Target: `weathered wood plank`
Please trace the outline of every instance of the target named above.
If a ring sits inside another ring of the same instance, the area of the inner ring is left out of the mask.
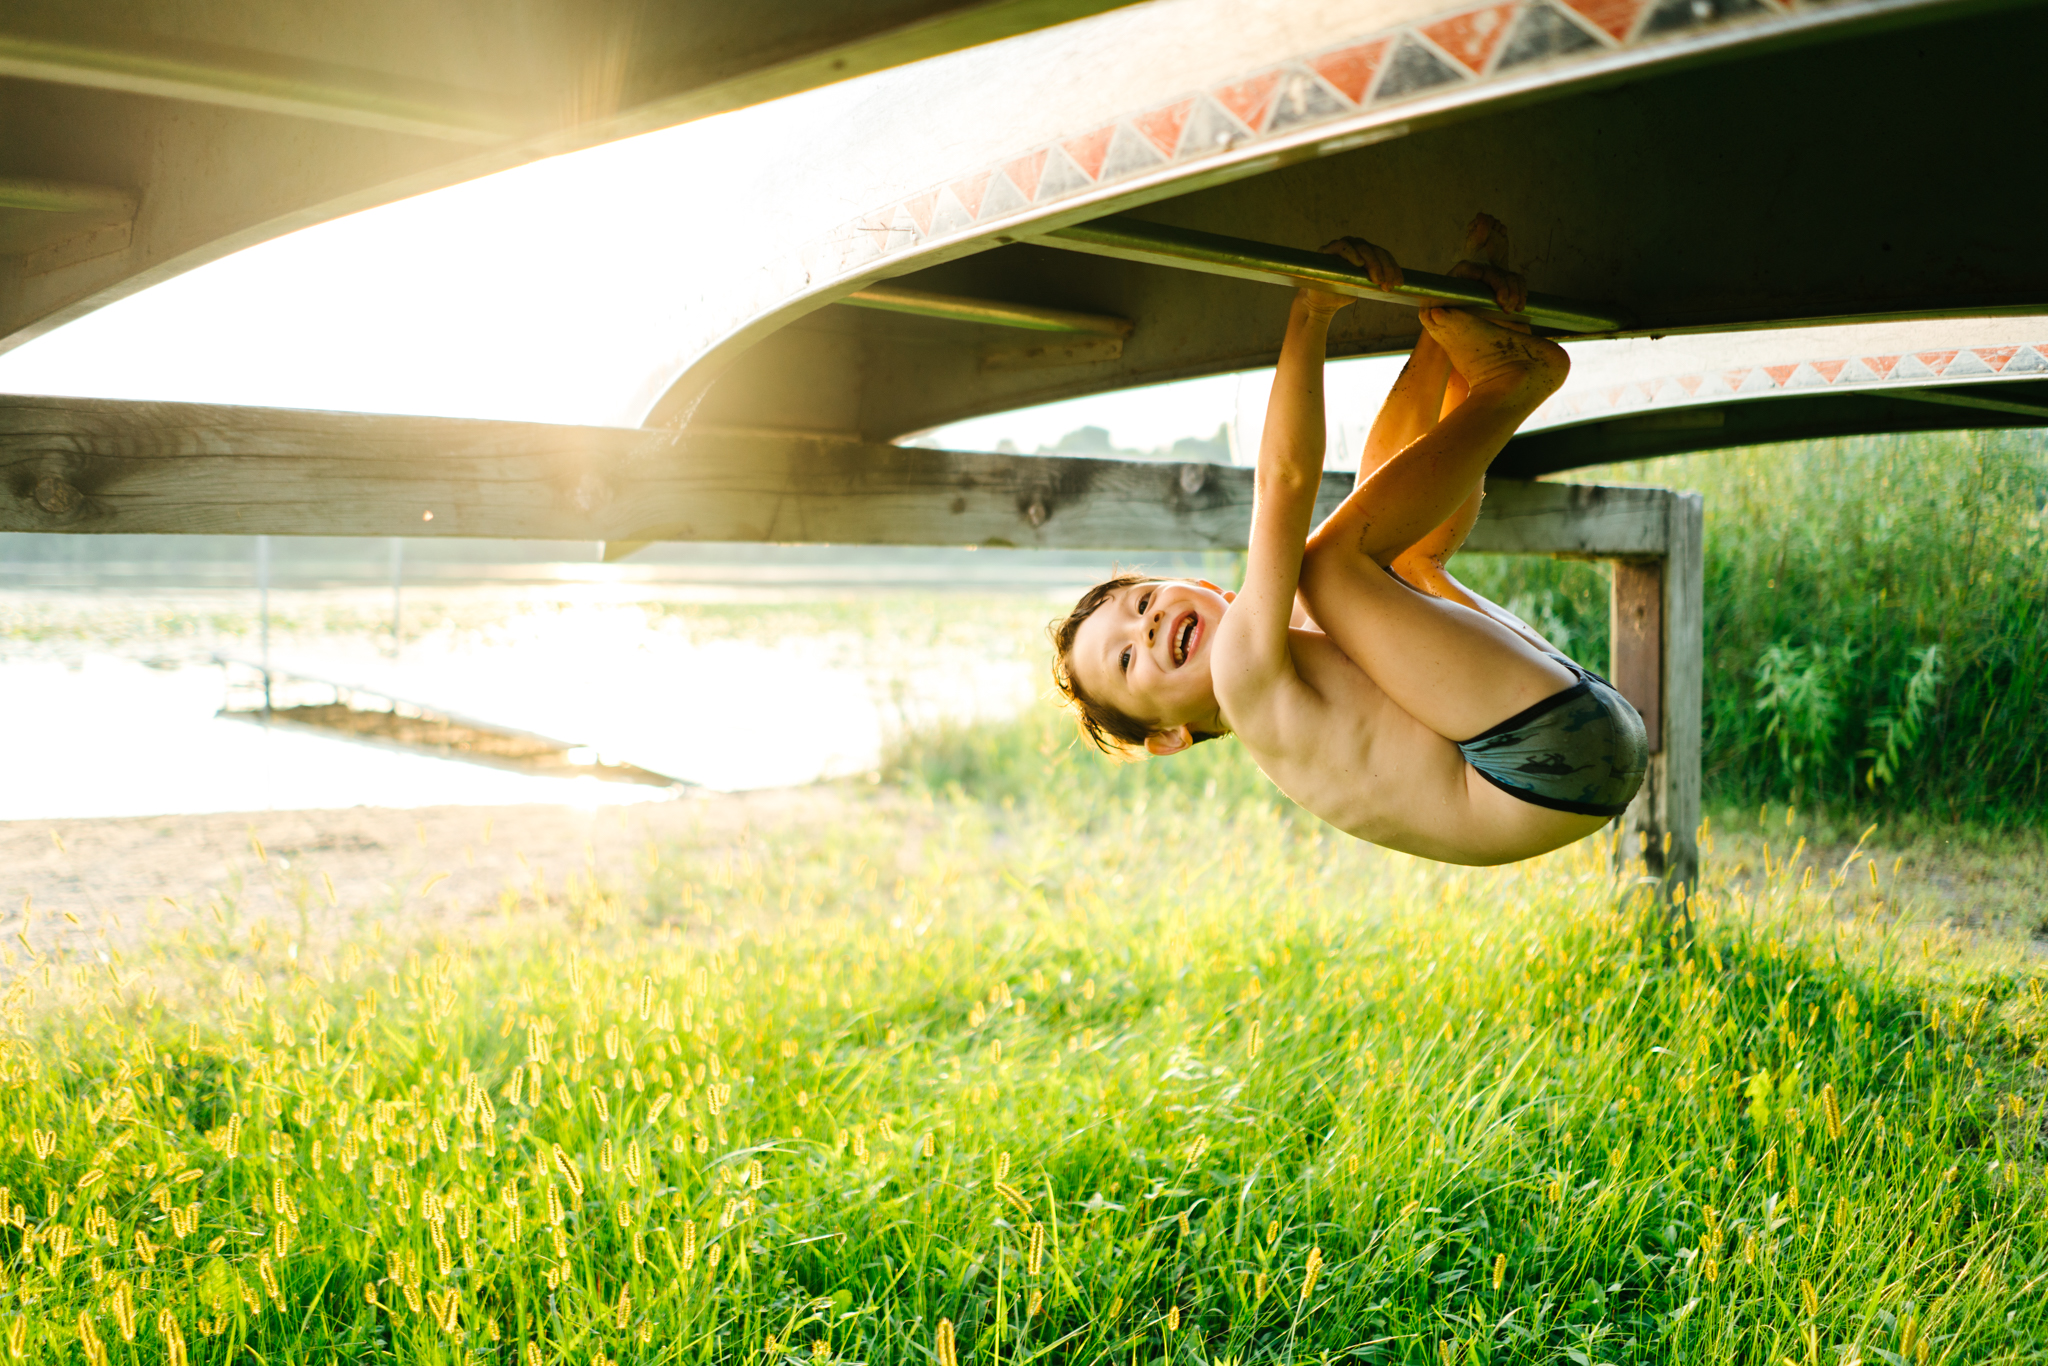
[[[1246,544],[1252,472],[1235,467],[973,454],[795,435],[594,428],[173,404],[16,397],[0,399],[0,531],[492,537],[618,541],[745,541],[1111,549],[1240,549]],[[1653,491],[1501,482],[1494,487],[1471,549],[1634,556],[1661,553],[1664,519]],[[1349,492],[1350,475],[1331,474],[1319,500],[1327,513]]]
[[[1490,553],[1552,553],[1604,557],[1652,557],[1666,553],[1666,490],[1617,486],[1563,484],[1491,479],[1480,521],[1465,544],[1468,550]]]
[[[1624,818],[1616,859],[1626,870],[1638,864],[1676,899],[1677,888],[1697,886],[1699,858],[1697,836],[1700,814],[1704,562],[1703,501],[1699,495],[1658,490],[1667,524],[1667,554],[1657,563],[1616,565],[1613,626],[1615,684],[1634,699],[1622,681],[1625,674],[1640,688],[1647,674],[1656,678],[1657,716],[1641,708],[1654,741],[1644,785]]]
[[[1653,754],[1662,750],[1664,639],[1664,561],[1660,560],[1619,560],[1614,563],[1610,599],[1610,681],[1642,716]]]

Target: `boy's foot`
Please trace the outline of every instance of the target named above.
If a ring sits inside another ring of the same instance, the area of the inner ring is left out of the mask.
[[[1468,226],[1460,259],[1481,262],[1500,269],[1510,269],[1508,229],[1501,221],[1481,211]]]
[[[1474,397],[1486,395],[1534,405],[1558,390],[1569,373],[1570,359],[1561,347],[1543,338],[1511,330],[1465,310],[1440,307],[1422,310],[1419,317],[1425,330],[1445,349],[1458,373],[1467,380]]]
[[[1461,258],[1447,272],[1454,278],[1472,279],[1484,283],[1493,291],[1497,303],[1504,313],[1517,314],[1526,306],[1527,289],[1524,277],[1510,268],[1510,244],[1506,226],[1490,215],[1480,212],[1468,226]]]

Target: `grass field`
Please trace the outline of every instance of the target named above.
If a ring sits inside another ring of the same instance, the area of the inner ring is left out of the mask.
[[[1885,905],[1892,871],[1858,855],[1809,880],[1781,812],[1763,812],[1766,866],[1710,858],[1691,945],[1669,943],[1644,905],[1620,896],[1594,843],[1509,870],[1457,873],[1332,836],[1272,797],[1229,744],[1174,765],[1119,769],[1069,750],[1037,722],[926,738],[898,755],[895,785],[824,826],[768,832],[719,854],[651,853],[626,896],[624,869],[507,890],[496,913],[458,943],[369,935],[313,950],[204,914],[148,954],[5,963],[0,1334],[10,1362],[937,1362],[1794,1362],[2011,1362],[2048,1357],[2038,970],[1969,958],[1894,921]]]

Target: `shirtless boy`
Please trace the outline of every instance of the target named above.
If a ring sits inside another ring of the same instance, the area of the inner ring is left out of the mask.
[[[1564,381],[1569,360],[1557,345],[1455,308],[1424,309],[1422,337],[1369,435],[1354,492],[1310,535],[1325,443],[1322,373],[1329,322],[1351,299],[1303,288],[1293,302],[1260,449],[1244,585],[1234,594],[1203,581],[1114,579],[1091,590],[1056,630],[1055,676],[1098,746],[1135,745],[1162,757],[1219,734],[1235,733],[1267,775],[1296,802],[1354,837],[1448,863],[1498,864],[1527,858],[1590,835],[1627,806],[1643,776],[1647,750],[1641,718],[1604,682],[1566,659],[1515,617],[1460,585],[1443,567],[1475,522],[1487,467],[1521,423]],[[1354,238],[1330,246],[1385,286],[1400,277],[1390,255]],[[1506,313],[1522,304],[1520,278],[1477,263],[1458,272],[1491,282]],[[1484,245],[1499,226],[1481,216],[1470,244]]]

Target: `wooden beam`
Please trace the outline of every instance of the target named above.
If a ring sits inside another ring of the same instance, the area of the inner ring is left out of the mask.
[[[1653,754],[1663,749],[1664,590],[1665,566],[1662,558],[1649,560],[1618,560],[1614,563],[1610,600],[1610,682],[1641,714]]]
[[[1244,548],[1252,493],[1251,470],[1227,466],[961,453],[793,434],[600,428],[61,398],[0,397],[0,531],[494,537],[624,542],[665,540],[1005,546],[1115,550]],[[1637,557],[1662,553],[1664,524],[1654,491],[1498,482],[1470,543],[1472,549]],[[1326,514],[1350,491],[1352,476],[1333,472],[1324,481],[1320,506]]]
[[[1639,866],[1676,899],[1676,888],[1697,886],[1700,809],[1704,567],[1703,502],[1699,494],[1643,489],[1658,498],[1665,525],[1665,552],[1659,559],[1616,562],[1611,601],[1611,680],[1642,714],[1653,748],[1644,784],[1623,820],[1615,859],[1625,870]]]

